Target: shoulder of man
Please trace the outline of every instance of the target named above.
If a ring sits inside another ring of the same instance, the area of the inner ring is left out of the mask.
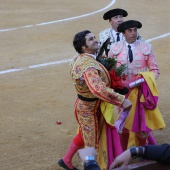
[[[116,42],[111,45],[110,51],[114,56],[117,55],[122,51],[125,41],[118,41],[120,42]]]
[[[109,36],[110,38],[111,28],[108,28],[104,30],[99,33],[99,40],[101,43],[105,42],[108,38]]]
[[[149,42],[142,40],[137,40],[137,43],[140,50],[143,55],[150,55],[152,51],[152,46]]]
[[[82,77],[83,73],[89,68],[92,67],[98,70],[101,70],[101,68],[96,60],[91,57],[90,56],[85,54],[82,54],[80,55],[75,58],[72,58],[77,60],[72,61],[71,64],[70,72],[73,79],[77,79],[81,77]]]

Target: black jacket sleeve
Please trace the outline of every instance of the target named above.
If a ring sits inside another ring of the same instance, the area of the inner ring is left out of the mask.
[[[168,144],[165,144],[161,145],[151,145],[145,146],[145,152],[143,157],[150,160],[153,160],[168,164],[169,166],[170,164],[170,145]]]
[[[89,162],[87,163],[89,164],[85,164],[84,169],[85,170],[101,170],[98,164],[96,162],[95,164],[92,162],[93,163]]]

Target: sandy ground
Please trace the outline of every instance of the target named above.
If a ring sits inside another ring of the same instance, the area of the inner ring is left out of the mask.
[[[84,1],[74,0],[67,0],[63,1],[59,0],[28,0],[1,0],[0,11],[0,35],[1,39],[0,44],[1,49],[0,58],[1,65],[0,68],[0,131],[0,169],[3,170],[60,170],[56,162],[59,158],[63,156],[76,132],[77,126],[73,113],[73,109],[76,93],[72,84],[69,73],[69,62],[61,63],[62,60],[70,59],[74,56],[75,52],[72,46],[72,40],[75,33],[87,29],[91,30],[98,37],[99,32],[105,28],[110,27],[107,21],[102,20],[103,13],[110,9],[118,7],[126,9],[130,15],[125,19],[135,19],[141,21],[144,26],[139,30],[142,37],[147,40],[169,33],[170,0],[125,0],[118,0],[111,6],[92,15],[72,20],[62,20],[86,14],[102,9],[111,3],[111,0],[100,0],[94,1],[88,0]],[[161,71],[161,75],[157,81],[160,96],[159,101],[159,106],[166,123],[166,129],[154,132],[156,138],[158,143],[170,142],[170,113],[169,115],[170,108],[169,75],[170,71],[169,66],[170,40],[170,35],[151,41]],[[79,159],[75,156],[73,160],[76,167],[82,169]],[[63,123],[60,125],[55,124],[59,119]],[[22,69],[12,73],[11,69]],[[36,24],[47,23],[44,25],[38,25]],[[29,67],[31,66],[37,66],[37,68]],[[59,21],[55,22],[48,23],[51,21]],[[44,63],[48,65],[39,65]]]

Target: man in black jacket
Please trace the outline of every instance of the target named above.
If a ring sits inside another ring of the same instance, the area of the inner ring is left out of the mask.
[[[164,144],[160,145],[149,145],[136,147],[132,147],[123,152],[122,154],[117,157],[111,165],[109,169],[110,170],[111,170],[119,166],[125,166],[129,164],[131,160],[137,157],[143,158],[149,160],[153,160],[170,165],[170,145],[168,144]],[[78,152],[80,159],[83,161],[84,165],[84,170],[101,170],[96,161],[97,154],[95,149],[91,147],[86,147],[88,148],[80,149]],[[89,158],[91,159],[88,159]]]

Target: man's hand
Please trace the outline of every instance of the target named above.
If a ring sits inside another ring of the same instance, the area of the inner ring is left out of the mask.
[[[87,156],[93,156],[96,160],[97,154],[96,149],[92,147],[85,147],[87,148],[79,149],[78,152],[79,157],[83,163],[84,162],[85,162],[86,155]]]
[[[132,104],[128,99],[124,99],[122,106],[123,109],[126,110],[130,110],[132,106]]]
[[[111,170],[118,167],[123,166],[121,167],[128,165],[132,159],[131,154],[129,149],[125,151],[123,153],[117,157],[116,158],[112,164],[110,165],[109,170]]]

